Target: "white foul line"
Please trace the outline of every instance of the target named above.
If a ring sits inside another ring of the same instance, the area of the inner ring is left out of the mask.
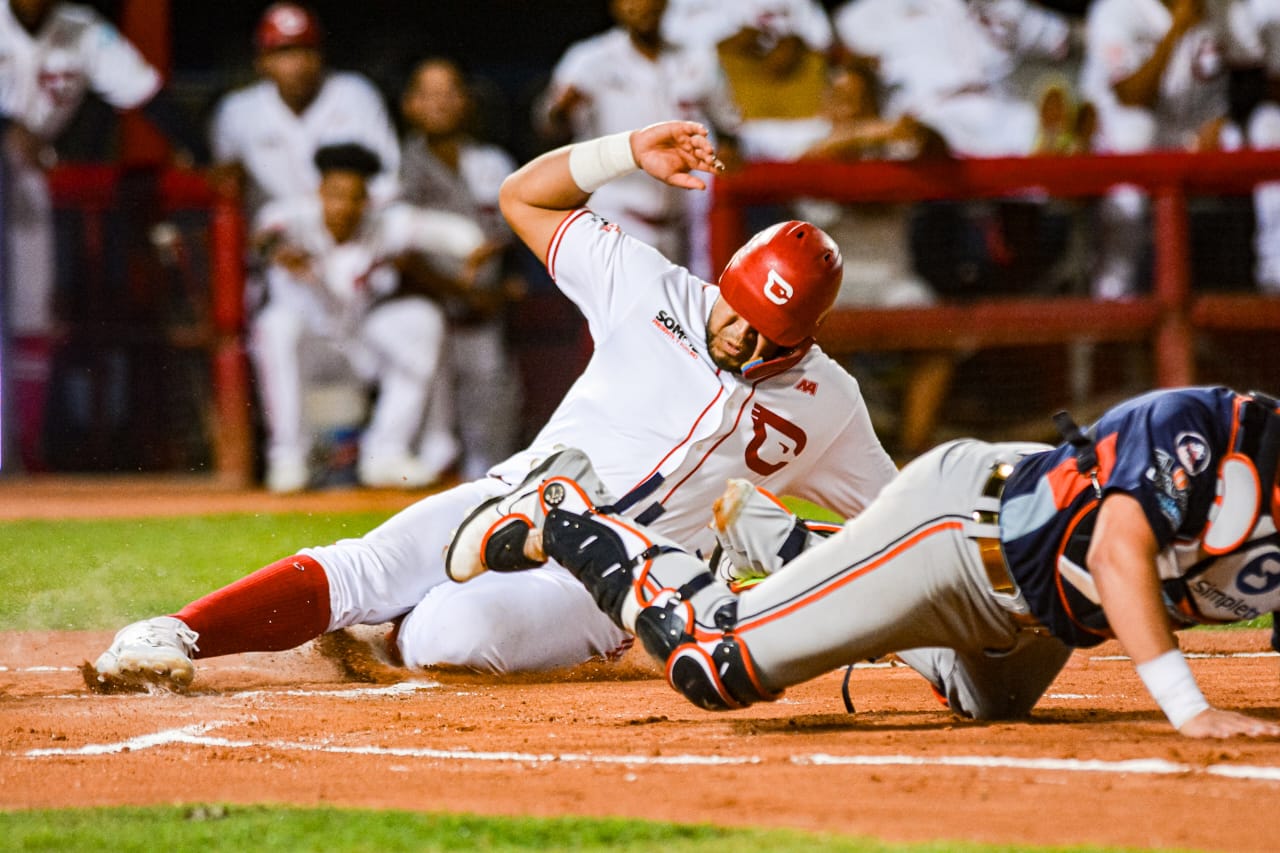
[[[1116,761],[1044,758],[1025,758],[994,756],[949,756],[927,757],[896,755],[864,755],[840,756],[825,754],[815,754],[806,756],[793,756],[792,763],[799,765],[832,766],[943,766],[1037,770],[1042,771],[1122,773],[1153,775],[1185,775],[1202,774],[1257,781],[1280,781],[1280,767],[1218,764],[1203,766],[1172,762],[1161,759],[1133,759]]]
[[[689,765],[706,766],[760,764],[762,759],[754,756],[674,755],[597,755],[586,753],[558,753],[480,752],[464,749],[447,750],[409,747],[346,746],[322,743],[313,744],[291,741],[249,741],[207,736],[205,732],[231,724],[225,721],[167,730],[108,744],[91,744],[76,748],[53,748],[29,750],[24,754],[30,758],[98,755],[137,751],[177,743],[224,748],[249,748],[341,754],[409,757],[478,762],[490,762],[631,765]]]
[[[433,749],[418,747],[345,746],[328,743],[235,740],[207,735],[208,731],[232,724],[226,721],[194,725],[139,736],[115,743],[91,744],[75,748],[50,748],[29,750],[24,754],[30,758],[104,755],[138,751],[174,744],[231,748],[243,748],[472,762],[649,766],[712,766],[757,765],[765,762],[758,756],[694,755],[618,755],[579,753],[540,753]],[[979,756],[834,755],[820,753],[791,756],[790,763],[800,766],[925,767],[965,767],[985,769],[1015,769],[1072,773],[1117,773],[1162,776],[1202,774],[1250,781],[1280,782],[1280,767],[1217,764],[1200,766],[1157,759],[1133,759],[1113,761],[1094,759],[1024,758],[1004,756]]]

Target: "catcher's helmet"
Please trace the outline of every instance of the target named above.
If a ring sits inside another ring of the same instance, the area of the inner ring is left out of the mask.
[[[768,340],[788,348],[811,342],[834,302],[842,280],[842,260],[838,246],[825,232],[808,222],[789,221],[769,227],[754,236],[735,253],[718,279],[721,294],[735,311]]]
[[[322,32],[319,20],[311,10],[299,4],[291,2],[277,2],[267,8],[260,19],[255,35],[255,43],[259,52],[295,47],[317,48],[321,46]]]

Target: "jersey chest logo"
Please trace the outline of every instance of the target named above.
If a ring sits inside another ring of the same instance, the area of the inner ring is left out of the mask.
[[[782,468],[803,451],[807,441],[807,436],[801,427],[760,404],[755,404],[751,410],[752,437],[745,450],[744,456],[747,467],[752,471],[762,476],[771,475]]]

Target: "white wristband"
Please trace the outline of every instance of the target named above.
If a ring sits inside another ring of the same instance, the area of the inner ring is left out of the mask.
[[[610,135],[572,145],[569,154],[569,170],[574,181],[585,193],[592,193],[612,180],[638,170],[630,145],[630,131]]]
[[[1183,724],[1210,707],[1199,688],[1181,651],[1174,649],[1135,667],[1148,690],[1155,699],[1175,729],[1180,729]]]

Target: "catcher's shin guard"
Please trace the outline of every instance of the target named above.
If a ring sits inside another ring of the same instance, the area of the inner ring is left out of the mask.
[[[746,646],[732,634],[737,608],[736,596],[715,581],[702,562],[639,527],[587,507],[571,481],[553,481],[543,486],[543,499],[554,508],[548,512],[543,530],[544,552],[575,575],[588,590],[599,607],[619,626],[637,635],[651,655],[666,664],[668,683],[693,703],[708,710],[727,710],[779,697],[759,684]]]

